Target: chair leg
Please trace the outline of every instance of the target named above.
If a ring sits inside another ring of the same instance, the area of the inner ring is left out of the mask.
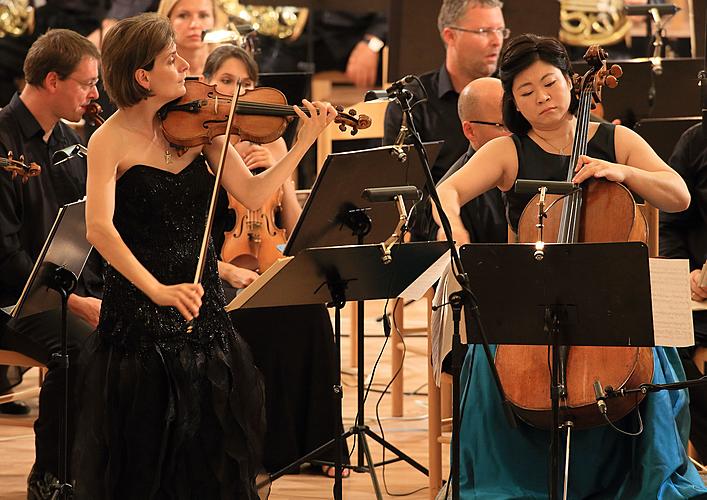
[[[404,326],[404,312],[403,314],[404,303],[403,299],[398,298],[394,301],[393,310],[393,322],[391,336],[392,361],[391,364],[391,376],[396,376],[391,386],[392,408],[392,417],[402,417],[404,412],[403,405],[404,377],[403,356],[403,351],[397,346],[403,342],[402,333]]]

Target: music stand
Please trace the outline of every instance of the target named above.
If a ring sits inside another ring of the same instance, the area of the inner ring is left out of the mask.
[[[534,259],[535,245],[473,244],[462,246],[460,253],[464,268],[472,277],[471,288],[478,300],[478,308],[484,311],[489,343],[500,344],[541,345],[553,346],[551,387],[553,423],[551,435],[551,474],[550,497],[556,499],[559,475],[559,447],[560,429],[559,406],[559,346],[654,346],[647,245],[639,242],[613,243],[545,244],[543,260]],[[508,285],[522,282],[526,293],[515,296],[514,313],[508,314],[507,301]],[[467,325],[467,343],[481,343],[478,333]],[[455,421],[453,431],[454,439],[459,441],[459,422]],[[459,454],[453,455],[454,464],[459,464]],[[453,480],[458,483],[458,474]]]
[[[403,145],[407,153],[407,161],[399,162],[391,156],[392,145],[365,150],[331,154],[327,157],[284,250],[284,254],[291,256],[306,248],[334,246],[353,244],[373,244],[387,240],[399,219],[399,215],[393,204],[373,203],[362,198],[362,191],[367,188],[411,185],[423,191],[425,184],[424,171],[417,155],[410,154],[410,145]],[[351,211],[367,216],[372,223],[365,234],[361,235],[353,229],[358,220],[352,221]],[[425,144],[430,161],[434,161],[441,147],[441,142]],[[406,205],[408,211],[411,205],[409,201]]]
[[[296,256],[281,259],[242,292],[226,307],[227,311],[242,307],[271,307],[285,305],[317,304],[326,303],[331,307],[335,307],[336,383],[334,389],[337,422],[341,420],[341,408],[342,390],[340,383],[340,370],[341,348],[340,339],[341,325],[340,312],[348,300],[358,301],[391,298],[399,296],[425,271],[438,260],[448,250],[445,242],[419,242],[394,245],[391,251],[392,261],[388,264],[383,263],[379,245],[360,245],[305,249]],[[336,470],[334,493],[336,499],[341,499],[341,457],[343,449],[342,443],[350,436],[356,436],[359,440],[359,452],[365,454],[366,462],[365,469],[360,463],[356,470],[369,472],[377,498],[381,500],[382,496],[375,471],[376,465],[373,461],[366,437],[370,437],[399,457],[383,463],[405,460],[423,473],[428,474],[427,469],[371,431],[359,413],[359,418],[353,427],[270,476],[270,482],[314,458],[331,447],[336,446],[334,466]]]
[[[68,297],[76,287],[77,280],[87,260],[92,247],[86,240],[85,209],[85,200],[65,205],[59,209],[57,216],[18,301],[10,312],[11,317],[17,319],[42,312],[59,308],[62,312],[61,349],[59,353],[53,353],[52,356],[64,370],[64,399],[61,414],[61,433],[59,445],[58,477],[59,481],[55,494],[64,499],[70,498],[72,487],[68,480],[68,431],[69,361],[67,349],[68,313]]]
[[[648,118],[639,120],[634,129],[640,136],[644,138],[661,159],[667,163],[673,152],[674,148],[682,134],[689,128],[694,125],[702,122],[702,117],[698,116],[689,116],[691,117],[673,118]]]
[[[701,104],[698,74],[704,67],[704,59],[681,58],[661,60],[662,73],[659,77],[653,73],[651,61],[646,58],[627,61],[613,60],[609,62],[619,64],[624,72],[616,88],[603,91],[602,102],[604,109],[604,116],[607,120],[620,119],[623,125],[633,128],[637,121],[646,118],[661,118],[681,116],[693,116]],[[587,64],[583,62],[572,62],[573,70],[582,74],[587,70]]]

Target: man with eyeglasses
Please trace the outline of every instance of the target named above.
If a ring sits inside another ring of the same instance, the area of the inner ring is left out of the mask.
[[[457,159],[466,152],[469,144],[460,127],[457,115],[457,106],[460,92],[469,83],[478,78],[491,76],[496,70],[502,43],[510,34],[504,23],[501,0],[443,0],[438,17],[438,28],[445,47],[445,62],[439,69],[419,76],[425,91],[411,84],[410,89],[418,99],[427,98],[412,109],[416,127],[423,141],[445,141],[436,160],[431,167],[433,179],[438,182]],[[419,215],[413,216],[411,233],[414,240],[424,240],[435,239],[435,230],[430,213],[430,206],[427,202],[424,207],[417,211]],[[391,144],[396,140],[402,119],[400,107],[392,103],[386,110],[384,144]]]
[[[468,141],[468,149],[449,169],[439,182],[439,185],[463,166],[484,144],[498,137],[511,135],[502,122],[502,102],[503,90],[500,80],[488,76],[471,81],[462,91],[458,101],[458,115],[464,135]],[[460,213],[463,223],[470,236],[470,240],[476,243],[506,243],[508,239],[507,225],[501,191],[495,188],[461,206]],[[443,238],[443,234],[438,233],[438,237]]]
[[[0,157],[7,157],[11,151],[16,160],[23,155],[25,163],[34,162],[41,166],[43,172],[25,183],[0,170],[0,307],[11,306],[17,301],[61,206],[85,197],[86,160],[78,157],[54,165],[51,160],[55,152],[81,142],[80,136],[60,120],[79,121],[89,103],[98,96],[97,90],[99,53],[96,47],[84,37],[70,30],[59,29],[47,31],[31,46],[23,66],[26,84],[20,95],[15,94],[10,103],[0,111]],[[0,348],[18,351],[46,364],[48,369],[39,398],[39,414],[35,424],[35,463],[28,481],[28,499],[51,498],[58,471],[59,416],[63,405],[63,370],[51,355],[59,350],[61,321],[59,310],[11,320],[0,312]],[[85,268],[76,291],[69,298],[69,332],[68,347],[71,367],[75,363],[80,345],[97,324],[102,290],[99,259],[94,255]],[[70,395],[73,386],[70,378]]]

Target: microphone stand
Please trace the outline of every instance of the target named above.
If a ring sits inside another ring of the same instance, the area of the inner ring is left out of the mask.
[[[469,278],[464,270],[456,247],[453,240],[450,223],[441,205],[431,173],[428,157],[420,136],[416,129],[412,111],[411,102],[413,95],[405,86],[403,82],[397,82],[388,91],[390,99],[397,101],[401,107],[408,130],[408,134],[420,159],[426,179],[426,185],[431,198],[437,209],[446,240],[448,242],[456,278],[462,290],[450,296],[450,302],[454,305],[453,309],[458,309],[463,303],[467,333],[471,331],[470,318],[474,318],[484,352],[501,399],[506,417],[511,427],[516,428],[515,414],[505,395],[493,358],[481,319],[477,301],[469,285]],[[453,367],[453,418],[452,441],[452,500],[459,500],[459,473],[460,469],[459,438],[460,425],[459,418],[460,392],[461,342],[458,325],[460,320],[460,314],[454,314],[455,323],[454,334],[452,341]]]

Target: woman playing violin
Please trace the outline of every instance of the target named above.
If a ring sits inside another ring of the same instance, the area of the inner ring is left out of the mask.
[[[572,93],[570,61],[563,46],[555,39],[523,34],[510,41],[501,57],[500,74],[504,90],[503,113],[505,124],[514,135],[492,140],[479,150],[467,164],[438,188],[443,207],[449,217],[457,244],[470,241],[458,215],[460,206],[496,185],[503,191],[509,222],[513,228],[517,228],[521,212],[532,195],[518,195],[511,190],[518,178],[565,180],[575,131],[577,102]],[[684,447],[689,423],[686,390],[649,394],[639,408],[646,429],[637,438],[623,435],[607,426],[573,432],[568,485],[570,498],[692,498],[707,491],[687,458]],[[511,429],[503,418],[501,405],[485,359],[470,348],[461,375],[475,388],[467,394],[461,427],[461,485],[463,498],[546,498],[548,493],[548,453],[549,432],[520,423],[518,429]],[[589,127],[587,153],[579,158],[573,181],[578,184],[592,177],[620,182],[652,204],[666,211],[683,211],[689,204],[690,196],[682,179],[660,159],[637,133],[621,126],[591,123]],[[654,383],[672,382],[685,378],[675,349],[654,348]],[[635,412],[618,422],[617,427],[634,431],[637,426]]]
[[[88,147],[87,237],[108,262],[104,300],[97,332],[88,340],[79,377],[80,408],[77,425],[83,429],[74,446],[75,498],[258,498],[255,483],[260,467],[264,420],[262,383],[246,345],[234,330],[223,308],[226,302],[217,276],[216,253],[209,245],[201,284],[193,284],[214,178],[208,166],[218,166],[225,137],[216,137],[211,144],[187,150],[181,157],[163,137],[157,112],[162,106],[184,94],[189,64],[178,54],[169,20],[151,13],[119,21],[105,36],[101,58],[106,90],[120,109],[95,132]],[[252,176],[236,151],[227,144],[222,185],[246,206],[257,209],[291,174],[302,156],[337,113],[329,104],[303,102],[312,118],[296,108],[303,124],[292,150],[262,175]]]

